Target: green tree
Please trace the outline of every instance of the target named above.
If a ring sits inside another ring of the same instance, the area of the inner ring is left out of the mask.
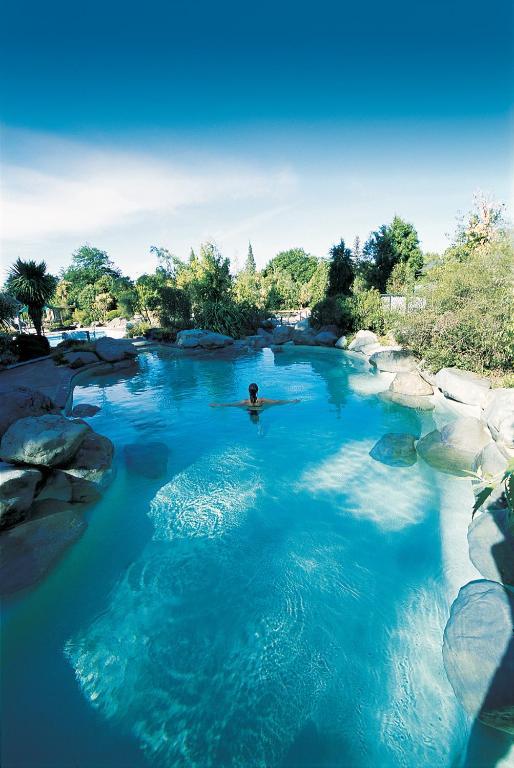
[[[300,296],[302,289],[311,279],[318,265],[318,258],[306,253],[303,248],[294,248],[279,253],[268,263],[263,273],[269,284],[274,286],[273,295],[279,298],[279,307],[293,308],[298,307],[301,302]]]
[[[487,200],[483,195],[476,195],[474,199],[473,208],[467,216],[459,219],[453,243],[445,253],[445,257],[461,261],[465,260],[475,249],[486,247],[500,241],[506,225],[503,217],[504,205]]]
[[[355,272],[351,250],[347,248],[343,239],[339,243],[332,246],[330,250],[330,261],[328,287],[327,292],[329,296],[340,295],[349,295],[351,291],[351,286],[355,276]]]
[[[330,263],[325,260],[320,260],[316,269],[308,283],[301,288],[300,295],[301,304],[308,306],[312,306],[324,300],[328,293],[330,277],[330,271],[331,267]]]
[[[423,258],[417,233],[413,225],[396,216],[391,224],[382,226],[370,235],[363,249],[363,258],[360,265],[360,272],[365,279],[369,287],[375,288],[382,293],[385,291],[388,280],[395,265],[400,262],[404,262],[415,277],[420,274],[423,264]]]
[[[9,272],[6,284],[7,292],[22,304],[27,306],[28,312],[36,330],[38,336],[42,336],[42,320],[44,307],[51,299],[56,289],[57,279],[48,273],[44,260],[38,263],[32,260],[24,261],[17,259]]]
[[[256,274],[256,264],[251,243],[249,242],[248,252],[247,257],[245,264],[244,271],[249,274]]]

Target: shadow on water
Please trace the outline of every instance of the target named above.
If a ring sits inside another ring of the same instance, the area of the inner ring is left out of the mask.
[[[468,768],[493,768],[507,755],[514,745],[514,739],[512,735],[487,725],[479,719],[480,714],[502,709],[510,712],[509,720],[512,728],[512,714],[514,710],[514,633],[506,648],[501,660],[489,685],[478,714],[474,720],[470,734],[464,766]],[[491,547],[491,552],[499,573],[503,573],[503,566],[509,558],[513,558],[512,544],[505,538]],[[514,587],[502,585],[511,611],[511,624],[514,629]],[[505,535],[494,516],[492,516],[501,534]],[[487,510],[480,514],[491,514]]]

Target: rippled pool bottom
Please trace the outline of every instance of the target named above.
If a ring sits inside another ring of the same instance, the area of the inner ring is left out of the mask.
[[[179,357],[169,352],[146,354],[138,376],[121,381],[107,376],[76,391],[75,402],[93,402],[103,408],[90,424],[115,441],[119,465],[117,480],[101,503],[91,510],[87,534],[44,584],[12,605],[7,631],[9,644],[16,647],[8,676],[12,684],[31,647],[30,671],[43,682],[28,711],[43,709],[50,688],[60,721],[38,731],[40,754],[9,741],[10,765],[37,765],[276,766],[451,766],[463,764],[470,724],[454,698],[442,667],[441,640],[451,598],[468,577],[465,529],[470,508],[467,481],[437,475],[420,462],[410,468],[392,468],[370,459],[369,450],[385,432],[404,431],[418,435],[433,427],[433,417],[381,402],[375,394],[385,383],[350,356],[329,350],[298,350],[273,357],[269,351],[233,360]],[[170,446],[168,475],[153,482],[128,473],[122,463],[122,445],[158,439]],[[254,379],[265,396],[302,398],[301,404],[265,410],[256,424],[244,410],[208,408],[209,401],[239,399]],[[30,641],[41,634],[44,641],[34,660]],[[74,744],[63,746],[63,732]]]

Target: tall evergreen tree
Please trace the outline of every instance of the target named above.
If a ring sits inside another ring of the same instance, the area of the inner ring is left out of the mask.
[[[349,294],[355,273],[351,250],[347,248],[343,239],[341,239],[340,243],[333,245],[330,251],[330,258],[329,276],[327,294],[330,296],[345,294]]]
[[[245,271],[249,274],[256,274],[256,264],[251,243],[250,241],[249,244],[247,258],[245,264]]]
[[[364,263],[363,272],[370,287],[378,289],[381,293],[385,292],[387,283],[395,265],[403,262],[414,277],[420,274],[423,264],[423,258],[417,233],[413,225],[395,216],[391,225],[383,225],[368,238],[363,250]]]

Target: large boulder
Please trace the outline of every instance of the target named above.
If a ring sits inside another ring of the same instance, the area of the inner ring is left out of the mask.
[[[116,339],[107,336],[97,339],[95,345],[95,351],[97,356],[102,360],[106,362],[115,362],[136,356],[138,352],[137,348],[133,345],[131,341],[127,339]]]
[[[484,407],[488,399],[490,386],[490,380],[468,371],[450,367],[441,369],[435,376],[436,385],[446,397],[462,403]]]
[[[68,503],[73,500],[73,490],[71,478],[62,470],[56,469],[46,478],[43,486],[37,495],[36,502],[42,502],[48,500],[59,501]]]
[[[12,593],[37,583],[53,566],[66,549],[79,538],[87,527],[79,512],[58,501],[53,513],[31,520],[3,533],[0,539],[0,589],[3,594]]]
[[[100,491],[106,488],[112,479],[114,473],[112,467],[114,448],[113,444],[107,437],[97,434],[89,428],[86,436],[72,460],[63,468],[63,472],[67,475],[72,484],[72,502],[89,502],[94,501],[100,496]]]
[[[309,346],[316,346],[315,336],[316,338],[316,333],[311,327],[306,329],[295,329],[293,332],[293,342],[298,345]]]
[[[428,463],[435,468],[446,473],[466,476],[472,471],[477,454],[491,441],[491,435],[481,420],[470,417],[463,417],[455,420],[446,425],[440,430],[434,430],[423,437],[419,440],[416,447],[419,455]]]
[[[507,507],[487,510],[475,516],[468,528],[469,557],[482,576],[493,581],[497,581],[514,586],[514,521]]]
[[[294,332],[294,328],[290,326],[284,325],[279,325],[274,328],[272,336],[272,344],[281,344],[285,343],[293,338]]]
[[[434,397],[424,396],[406,395],[388,390],[384,392],[380,392],[378,396],[382,401],[422,411],[426,411],[433,410],[435,407]]]
[[[376,334],[368,330],[361,330],[356,333],[354,338],[348,346],[348,350],[358,352],[362,350],[362,348],[371,344],[378,343],[378,338]]]
[[[37,484],[42,480],[42,474],[39,470],[32,468],[21,468],[6,464],[0,462],[0,530],[15,524],[24,518],[33,501]]]
[[[412,371],[408,372],[398,372],[389,387],[389,391],[408,396],[428,396],[433,395],[433,387],[422,377],[418,371]]]
[[[514,388],[506,389],[505,388],[494,390],[490,393],[489,400],[484,409],[483,417],[499,447],[507,456],[514,456]]]
[[[498,506],[504,506],[505,502],[505,484],[502,480],[505,471],[507,467],[507,458],[499,451],[496,443],[492,441],[485,446],[476,456],[472,467],[472,471],[484,479],[481,481],[476,478],[472,478],[472,484],[475,496],[478,496],[484,486],[484,481],[493,486],[493,490],[479,509],[487,509]]]
[[[314,338],[314,341],[317,346],[324,346],[333,347],[338,339],[338,335],[332,331],[326,330],[327,331],[322,331],[316,334]]]
[[[66,363],[70,368],[75,369],[83,367],[90,364],[99,362],[99,357],[95,353],[88,351],[75,351],[66,353],[63,356]]]
[[[267,340],[263,335],[255,334],[246,337],[246,341],[248,345],[251,349],[258,350],[262,349],[270,344],[271,335]]]
[[[375,367],[380,371],[396,373],[401,372],[408,372],[416,370],[418,361],[410,351],[401,349],[391,349],[387,350],[381,350],[372,354],[369,359],[370,364]]]
[[[25,386],[9,387],[3,384],[0,388],[0,438],[11,424],[18,420],[28,416],[38,416],[58,412],[58,408],[49,397],[37,390]]]
[[[346,349],[348,346],[348,342],[347,337],[343,335],[338,338],[334,346],[339,349]]]
[[[70,420],[60,415],[51,414],[37,417],[27,417],[19,420],[12,424],[3,436],[0,445],[0,457],[5,461],[17,464],[25,464],[52,467],[64,464],[75,455],[89,430],[88,425]]]
[[[222,348],[227,346],[233,344],[234,340],[232,337],[202,329],[182,330],[177,335],[177,345],[185,349],[193,349],[197,348],[210,349]]]
[[[310,320],[307,318],[305,318],[300,320],[295,323],[294,328],[296,330],[301,330],[299,331],[307,330],[311,328],[310,324]]]
[[[165,474],[167,469],[169,450],[167,445],[162,442],[149,442],[147,443],[139,443],[129,444],[124,446],[124,455],[127,468],[133,473],[139,475],[152,479],[158,478]]]
[[[487,725],[514,735],[514,642],[513,635],[514,591],[492,581],[480,580],[469,583],[462,588],[452,606],[450,616],[444,632],[443,657],[446,672],[456,696],[468,713]]]
[[[378,342],[374,342],[360,347],[359,352],[365,356],[369,358],[373,354],[378,351],[383,350],[383,346]]]
[[[390,466],[397,467],[411,466],[416,463],[417,459],[415,444],[415,437],[407,433],[387,433],[373,447],[369,455],[375,460]]]

